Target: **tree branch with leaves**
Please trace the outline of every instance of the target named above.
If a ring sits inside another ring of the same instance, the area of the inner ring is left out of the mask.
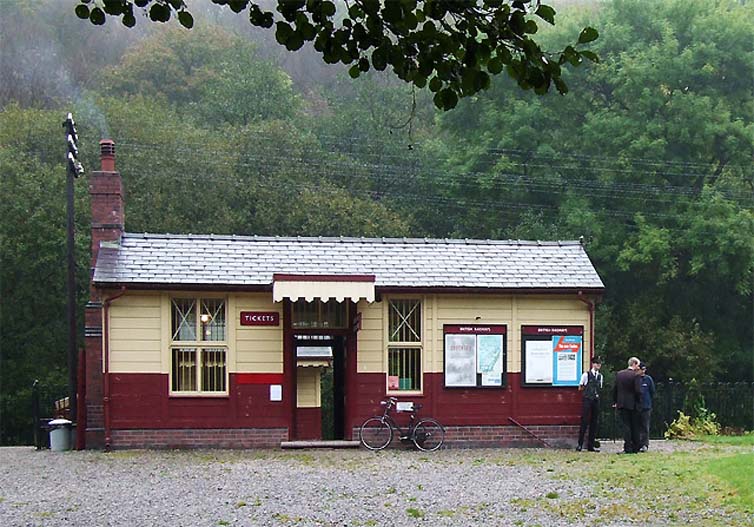
[[[248,11],[250,23],[261,28],[274,29],[277,42],[291,51],[297,51],[310,41],[326,63],[347,65],[351,77],[356,78],[371,69],[382,71],[391,66],[394,76],[418,88],[428,87],[434,94],[434,105],[443,110],[453,109],[461,98],[470,96],[490,86],[491,76],[506,71],[522,89],[545,95],[553,84],[559,93],[566,94],[569,88],[562,77],[563,65],[579,66],[584,60],[599,61],[596,54],[581,47],[599,38],[597,29],[584,27],[575,43],[557,52],[545,52],[534,38],[539,28],[538,20],[555,24],[555,10],[537,0],[349,0],[339,7],[331,0],[277,0],[275,12],[269,10],[261,0],[211,0],[216,4],[225,6],[237,13]],[[75,9],[76,15],[97,25],[104,24],[108,16],[118,17],[125,26],[132,27],[136,24],[135,9],[140,9],[154,22],[167,22],[174,18],[187,29],[193,27],[194,21],[185,0],[81,0]]]

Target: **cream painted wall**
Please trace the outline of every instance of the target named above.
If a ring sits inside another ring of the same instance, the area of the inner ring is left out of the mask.
[[[282,305],[273,303],[269,293],[224,295],[220,294],[179,292],[161,293],[129,292],[122,297],[114,301],[109,309],[110,327],[110,371],[116,373],[136,372],[141,373],[170,373],[171,318],[171,299],[178,296],[187,297],[220,297],[226,299],[228,372],[261,373],[283,373],[283,346]],[[256,326],[240,326],[240,311],[261,311],[276,312],[281,315],[281,323],[279,327]]]
[[[380,373],[386,371],[387,327],[387,303],[390,298],[422,298],[423,302],[423,367],[425,373],[441,373],[443,369],[443,325],[477,324],[482,325],[503,324],[507,325],[507,372],[521,373],[521,325],[580,325],[584,327],[584,367],[588,368],[590,339],[589,314],[587,306],[573,295],[514,296],[510,295],[400,295],[400,297],[385,297],[383,301],[370,304],[363,301],[359,303],[358,309],[362,317],[362,328],[358,335],[358,355],[357,368],[359,373]]]
[[[520,325],[579,325],[584,327],[582,362],[584,370],[590,368],[590,332],[589,313],[587,305],[574,296],[567,296],[556,298],[545,296],[519,297],[516,302],[517,310],[516,331],[511,333],[508,340],[509,351],[508,372],[521,372],[521,336]],[[513,349],[516,353],[510,353]]]
[[[507,371],[513,373],[521,372],[520,325],[584,325],[584,368],[588,368],[590,339],[589,316],[587,306],[574,296],[431,295],[421,296],[401,295],[402,298],[422,298],[423,371],[427,373],[443,372],[443,324],[506,324],[508,328],[507,347],[508,354]],[[167,293],[129,292],[110,306],[110,368],[111,372],[170,373],[170,355],[171,297],[198,295],[182,292]],[[282,304],[273,302],[270,293],[250,293],[224,296],[227,300],[227,336],[229,372],[283,373],[283,347]],[[359,302],[358,311],[361,315],[361,329],[358,334],[358,350],[357,371],[361,373],[381,373],[387,370],[387,304],[388,296],[381,302]],[[280,313],[281,326],[240,326],[240,311],[267,311]],[[204,294],[200,296],[223,296]]]
[[[109,308],[110,366],[110,371],[116,373],[124,373],[129,372],[140,373],[161,372],[161,298],[159,294],[146,294],[128,294],[114,301]]]
[[[259,293],[255,294],[234,295],[235,306],[233,313],[232,324],[235,329],[236,357],[236,362],[232,371],[254,373],[283,373],[283,342],[282,303],[273,303],[271,293]],[[276,312],[280,315],[280,325],[276,327],[264,326],[240,326],[240,311],[253,311]]]
[[[431,352],[433,353],[432,372],[443,372],[443,355],[444,345],[443,326],[447,324],[455,325],[464,324],[476,324],[481,325],[506,324],[509,333],[513,323],[512,317],[514,297],[508,296],[496,296],[478,295],[474,296],[438,295],[436,299],[437,305],[437,318],[433,321],[435,330],[434,338],[431,343]],[[507,344],[509,358],[508,371],[510,371],[510,339]]]
[[[363,300],[358,303],[357,312],[361,313],[361,329],[357,335],[357,372],[362,373],[380,373],[385,371],[385,338],[383,330],[384,322],[383,310],[385,303],[381,302],[369,303]]]
[[[320,378],[321,368],[317,367],[297,367],[297,408],[316,408],[321,406],[321,387]]]

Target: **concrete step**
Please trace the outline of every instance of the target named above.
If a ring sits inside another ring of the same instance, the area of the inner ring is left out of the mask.
[[[325,448],[337,449],[352,448],[360,448],[360,441],[336,440],[304,440],[302,441],[287,441],[281,442],[280,447],[283,449],[302,449]]]

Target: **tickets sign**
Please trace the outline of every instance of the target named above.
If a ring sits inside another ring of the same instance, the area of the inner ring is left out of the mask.
[[[280,314],[277,312],[258,312],[242,311],[240,314],[240,324],[243,326],[280,326]]]

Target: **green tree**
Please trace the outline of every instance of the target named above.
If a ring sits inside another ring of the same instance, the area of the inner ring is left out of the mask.
[[[276,41],[291,51],[299,50],[310,41],[326,63],[350,65],[349,73],[353,78],[371,69],[381,71],[390,66],[398,78],[419,88],[427,86],[435,94],[434,101],[437,107],[447,110],[455,107],[459,98],[472,95],[490,86],[490,76],[506,70],[522,89],[532,89],[544,95],[553,83],[561,94],[568,90],[562,75],[562,65],[578,66],[585,59],[598,60],[589,50],[579,51],[574,47],[597,40],[598,33],[593,27],[586,27],[579,33],[577,42],[555,53],[545,52],[533,37],[539,29],[537,19],[555,24],[555,10],[537,0],[459,2],[452,0],[357,0],[340,8],[332,1],[279,0],[276,5],[277,17],[263,2],[247,0],[212,0],[215,4],[226,6],[236,13],[247,10],[251,25],[263,28],[275,28]],[[165,22],[174,17],[186,28],[193,27],[194,21],[184,0],[116,0],[93,6],[89,0],[81,0],[75,9],[76,15],[97,25],[105,24],[107,16],[119,17],[126,27],[136,25],[135,8],[144,10],[152,21]]]
[[[572,93],[567,106],[549,96],[537,98],[499,86],[461,103],[456,111],[441,115],[442,141],[434,143],[438,158],[446,160],[444,168],[426,194],[468,203],[469,207],[444,207],[426,222],[452,229],[460,236],[517,236],[533,234],[547,238],[586,236],[590,254],[608,287],[599,330],[600,343],[614,367],[622,366],[627,356],[638,354],[652,365],[654,373],[679,379],[751,379],[752,316],[752,274],[754,270],[754,174],[751,163],[754,152],[754,100],[750,84],[754,76],[753,5],[734,2],[673,1],[656,3],[628,0],[604,4],[592,12],[575,11],[561,15],[558,26],[540,36],[545,46],[562,42],[571,27],[593,24],[604,35],[594,46],[602,61],[590,69],[566,73]]]
[[[106,123],[116,138],[117,168],[121,171],[126,191],[126,229],[131,232],[352,236],[409,235],[409,223],[383,204],[339,185],[329,174],[328,154],[312,134],[300,131],[289,121],[269,120],[236,127],[228,126],[221,134],[152,97],[103,98],[89,94],[73,107],[79,129],[82,160],[88,172],[98,169],[99,124]],[[67,393],[65,298],[65,172],[63,164],[62,110],[38,110],[9,105],[0,115],[0,165],[3,196],[13,196],[0,202],[0,284],[3,303],[0,313],[0,337],[2,341],[0,396],[1,443],[30,442],[29,403],[31,384],[36,377],[58,397]],[[86,181],[76,181],[76,236],[78,276],[79,342],[83,343],[83,308],[88,297],[90,220]],[[322,161],[315,171],[312,166],[318,160]]]
[[[177,110],[214,126],[229,125],[246,125],[252,122],[270,119],[290,118],[295,114],[300,104],[288,75],[275,65],[259,57],[254,45],[244,38],[233,35],[218,27],[189,31],[173,28],[147,39],[128,49],[121,62],[107,69],[102,80],[97,82],[107,94],[122,97],[138,96],[156,98],[175,106]]]
[[[0,201],[0,296],[2,303],[0,314],[0,339],[3,343],[0,352],[0,444],[30,442],[31,430],[30,396],[33,380],[39,379],[46,395],[59,398],[67,395],[66,254],[66,173],[60,149],[54,155],[48,145],[61,142],[63,113],[38,110],[22,110],[16,106],[8,106],[0,115],[0,170],[2,174],[0,190],[5,198]],[[89,244],[86,236],[89,226],[85,183],[78,180],[75,189],[75,226],[78,235],[76,239],[78,320],[82,322],[83,308],[88,291]]]

